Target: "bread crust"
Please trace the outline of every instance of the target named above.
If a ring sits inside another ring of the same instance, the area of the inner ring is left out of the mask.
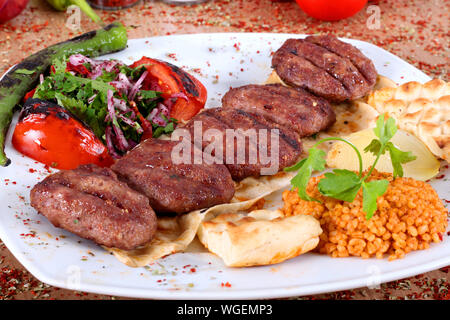
[[[243,267],[276,264],[310,251],[319,244],[319,236],[322,232],[319,222],[311,216],[303,215],[283,217],[281,211],[255,210],[248,214],[240,213],[225,213],[201,224],[198,233],[199,239],[210,251],[221,257],[226,265],[230,267]]]
[[[440,79],[434,79],[424,84],[414,81],[403,84],[396,88],[385,88],[372,92],[368,97],[367,102],[381,114],[386,113],[395,119],[399,128],[415,135],[422,140],[434,155],[449,162],[450,156],[450,84]]]

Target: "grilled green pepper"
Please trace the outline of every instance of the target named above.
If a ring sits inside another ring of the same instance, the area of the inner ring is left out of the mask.
[[[87,0],[47,0],[48,3],[55,9],[59,11],[64,11],[71,5],[75,5],[77,6],[88,16],[96,23],[101,24],[103,24],[103,21],[101,19],[94,11],[86,1]]]
[[[0,166],[7,166],[10,162],[4,152],[5,140],[15,107],[20,103],[25,94],[35,86],[41,74],[46,72],[55,58],[60,59],[78,53],[91,57],[94,57],[122,50],[126,47],[127,41],[127,36],[126,29],[120,22],[115,22],[101,29],[89,32],[66,41],[48,47],[28,57],[8,71],[0,81]]]

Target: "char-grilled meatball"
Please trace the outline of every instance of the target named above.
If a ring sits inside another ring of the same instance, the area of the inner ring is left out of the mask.
[[[156,231],[156,216],[146,197],[131,189],[124,183],[118,180],[116,174],[107,168],[101,168],[94,165],[83,165],[76,169],[58,172],[49,176],[31,189],[31,205],[40,213],[47,217],[53,225],[67,230],[81,237],[92,240],[101,245],[127,250],[133,249],[150,242]]]
[[[249,113],[259,115],[270,121],[295,131],[302,137],[314,134],[329,127],[335,122],[336,118],[335,114],[329,102],[322,98],[315,96],[300,88],[295,88],[284,86],[280,84],[268,84],[266,85],[248,85],[230,89],[224,96],[222,100],[223,108],[232,109],[239,109]]]
[[[195,136],[195,128],[201,128],[202,140],[193,142],[205,151],[212,145],[213,139],[210,139],[211,133],[223,143],[217,151],[211,147],[212,155],[223,161],[230,172],[233,179],[237,181],[250,176],[272,175],[282,169],[295,163],[301,155],[302,147],[299,134],[291,129],[273,122],[257,114],[251,114],[246,111],[238,109],[213,108],[207,109],[193,117],[185,126],[193,137]]]
[[[155,139],[148,139],[141,143],[114,164],[111,168],[132,188],[147,196],[153,209],[158,213],[175,213],[179,214],[201,209],[228,202],[234,196],[234,183],[227,168],[220,164],[208,164],[202,160],[195,164],[195,149],[192,144],[190,157],[182,154],[181,142]],[[172,151],[177,147],[174,153],[177,158],[173,158]],[[201,156],[203,151],[197,149]]]
[[[304,39],[288,39],[275,53],[272,60],[272,65],[278,75],[286,84],[302,88],[332,101],[338,102],[357,99],[366,95],[375,85],[377,73],[372,61],[363,55],[357,48],[330,35],[324,36],[311,36]]]

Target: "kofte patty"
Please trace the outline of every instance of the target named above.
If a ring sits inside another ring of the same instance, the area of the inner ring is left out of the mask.
[[[272,65],[278,75],[286,84],[306,89],[314,94],[336,102],[358,99],[366,95],[375,85],[377,73],[372,61],[363,55],[357,48],[330,35],[324,36],[310,36],[305,39],[288,39],[275,53],[272,59]]]
[[[119,160],[111,167],[130,187],[147,196],[153,209],[158,213],[186,213],[194,210],[201,209],[228,202],[234,196],[234,183],[229,172],[225,166],[220,164],[208,164],[203,161],[195,163],[195,152],[203,152],[191,145],[191,153],[184,163],[181,158],[174,161],[172,154],[173,149],[178,146],[182,151],[178,141],[174,141],[154,139],[148,139],[141,143]]]
[[[280,125],[295,131],[302,137],[314,134],[331,126],[336,121],[336,116],[329,102],[323,98],[315,96],[303,89],[284,86],[280,84],[269,84],[265,85],[248,85],[230,89],[224,96],[222,100],[223,108],[232,109],[239,109],[251,114],[257,114],[272,122]]]
[[[246,111],[239,109],[214,108],[207,109],[193,117],[184,128],[189,130],[191,136],[195,138],[201,134],[203,138],[192,142],[226,165],[234,180],[239,180],[251,176],[274,174],[280,170],[295,163],[301,155],[302,147],[299,134],[287,127],[273,122],[258,114],[252,114]],[[214,139],[219,139],[220,143],[213,145]]]
[[[146,197],[131,189],[124,183],[119,181],[115,173],[107,168],[101,168],[94,165],[83,165],[76,169],[58,172],[47,177],[41,182],[34,186],[31,192],[31,206],[48,218],[53,225],[67,230],[83,238],[92,240],[99,244],[120,249],[129,250],[150,242],[156,231],[156,216]]]

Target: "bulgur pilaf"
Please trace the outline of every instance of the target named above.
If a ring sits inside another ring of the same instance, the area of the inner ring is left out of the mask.
[[[389,260],[403,258],[405,254],[414,250],[428,249],[431,242],[440,242],[447,227],[447,218],[448,212],[435,191],[429,184],[409,178],[398,178],[394,180],[391,174],[374,171],[368,180],[387,179],[390,183],[385,194],[377,199],[378,209],[370,220],[366,220],[366,214],[362,210],[362,190],[359,191],[354,201],[350,203],[323,196],[318,190],[317,185],[324,175],[310,179],[306,192],[312,197],[321,201],[321,203],[302,200],[298,195],[297,189],[284,191],[282,196],[284,203],[282,210],[286,216],[302,214],[311,215],[318,219],[323,230],[317,251],[336,257],[358,256],[364,258],[376,257],[381,259],[387,254]]]

